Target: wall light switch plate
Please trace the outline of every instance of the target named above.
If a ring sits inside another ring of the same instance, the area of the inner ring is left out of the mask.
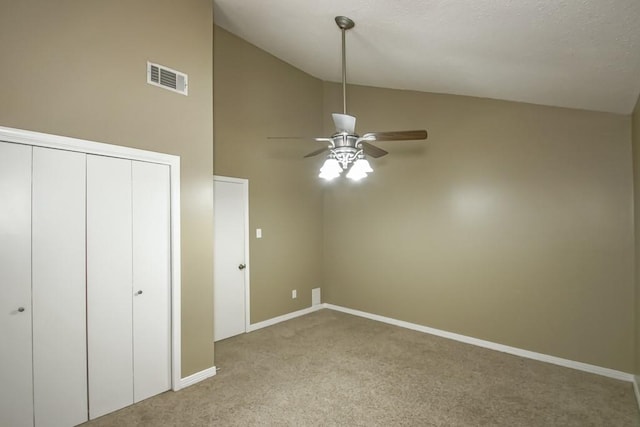
[[[256,238],[260,239],[261,237],[262,239],[262,230],[261,228],[257,228],[256,231]]]
[[[297,290],[292,290],[292,299],[296,299],[297,297]]]

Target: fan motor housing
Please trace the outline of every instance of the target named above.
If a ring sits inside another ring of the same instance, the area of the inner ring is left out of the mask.
[[[359,137],[358,135],[352,134],[340,133],[336,133],[331,138],[333,141],[334,147],[349,147],[356,148],[357,141]]]

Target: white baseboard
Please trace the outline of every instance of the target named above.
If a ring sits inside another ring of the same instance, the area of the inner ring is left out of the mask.
[[[322,307],[358,316],[405,328],[442,337],[465,343],[498,351],[526,358],[540,361],[575,369],[625,381],[634,382],[637,397],[640,405],[640,399],[637,385],[633,374],[589,364],[570,360],[531,351],[508,346],[463,335],[386,317],[361,311],[326,303],[322,303]]]
[[[181,379],[179,383],[179,388],[173,390],[176,391],[182,389],[214,376],[216,375],[216,367],[214,366]]]
[[[640,376],[634,375],[632,381],[637,404],[640,410],[640,387],[639,389]]]
[[[324,308],[322,304],[319,304],[314,306],[310,307],[283,315],[250,325],[247,328],[247,332],[251,332],[260,329],[288,320],[305,315],[318,310]]]

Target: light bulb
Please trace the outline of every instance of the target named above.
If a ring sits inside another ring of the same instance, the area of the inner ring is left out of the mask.
[[[327,158],[320,170],[319,177],[327,180],[331,180],[337,177],[341,174],[342,170],[340,166],[338,161],[334,158]]]
[[[367,176],[367,173],[362,169],[362,165],[360,165],[356,162],[351,168],[346,176],[350,179],[357,181]]]
[[[370,165],[368,161],[364,158],[358,158],[354,164],[355,167],[357,165],[359,170],[361,170],[366,173],[370,173],[374,171],[373,170]]]
[[[341,174],[337,173],[333,173],[324,171],[321,171],[319,175],[318,174],[319,177],[328,181],[329,181],[339,176]]]
[[[342,168],[340,166],[338,161],[334,158],[327,158],[320,170],[320,172],[326,172],[337,173],[338,175],[342,172]]]

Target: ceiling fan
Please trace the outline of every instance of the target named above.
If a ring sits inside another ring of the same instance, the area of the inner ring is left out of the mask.
[[[336,131],[332,136],[327,138],[323,137],[314,138],[315,141],[330,143],[326,146],[310,153],[303,157],[312,157],[328,151],[327,159],[320,170],[319,177],[328,180],[338,177],[343,171],[348,169],[347,178],[358,181],[373,171],[365,156],[378,158],[388,154],[388,152],[370,143],[377,141],[392,141],[423,140],[427,138],[427,130],[372,132],[359,136],[355,131],[356,117],[347,114],[346,91],[346,31],[354,27],[354,21],[344,16],[336,16],[335,21],[342,33],[342,89],[343,113],[333,113],[332,116]]]

